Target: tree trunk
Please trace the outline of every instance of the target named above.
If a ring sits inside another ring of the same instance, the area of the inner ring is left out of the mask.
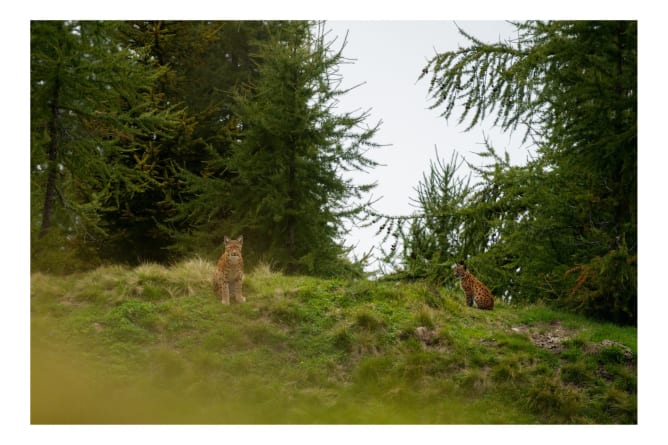
[[[56,182],[58,171],[57,159],[58,157],[58,141],[59,143],[57,123],[58,119],[59,96],[60,82],[58,73],[55,80],[51,106],[51,115],[47,125],[47,128],[50,140],[47,149],[48,160],[47,163],[47,179],[44,204],[41,224],[40,237],[45,236],[51,225],[51,218],[55,204],[56,192]]]
[[[296,205],[295,194],[295,174],[296,176],[295,167],[295,150],[293,145],[289,161],[288,176],[288,213],[287,218],[288,240],[288,250],[291,260],[294,259],[295,253],[295,229],[296,221],[294,213]]]

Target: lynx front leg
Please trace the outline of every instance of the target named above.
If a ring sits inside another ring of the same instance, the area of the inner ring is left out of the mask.
[[[240,281],[233,281],[229,283],[230,295],[231,299],[232,299],[237,303],[241,303],[246,301],[242,294],[241,283]]]
[[[235,300],[240,303],[245,302],[246,300],[242,293],[242,281],[240,280],[235,282]]]
[[[221,288],[221,303],[229,305],[230,303],[230,293],[229,291],[230,283],[226,282],[223,282]]]

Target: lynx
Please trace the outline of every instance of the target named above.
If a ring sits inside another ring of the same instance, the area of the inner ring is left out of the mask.
[[[226,236],[224,237],[225,245],[224,251],[217,263],[213,278],[213,286],[214,294],[221,299],[221,304],[230,304],[230,296],[237,302],[241,303],[246,301],[242,294],[243,266],[242,248],[243,242],[243,235],[236,240],[232,240]]]
[[[473,302],[480,309],[485,309],[492,310],[494,303],[493,297],[489,289],[485,285],[469,272],[464,264],[456,264],[454,267],[454,276],[460,280],[460,284],[465,293],[467,306],[473,306]]]

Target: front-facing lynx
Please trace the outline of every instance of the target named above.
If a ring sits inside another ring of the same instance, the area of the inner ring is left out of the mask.
[[[480,309],[485,309],[492,310],[494,303],[493,297],[489,289],[480,281],[469,272],[464,264],[456,264],[454,267],[454,276],[460,280],[460,284],[465,293],[467,306],[473,306],[473,302]]]
[[[230,304],[230,295],[237,303],[246,301],[242,294],[243,266],[242,248],[243,242],[243,235],[236,240],[232,240],[226,236],[224,237],[225,245],[224,251],[217,263],[213,278],[213,286],[214,294],[221,298],[221,303],[226,304]]]

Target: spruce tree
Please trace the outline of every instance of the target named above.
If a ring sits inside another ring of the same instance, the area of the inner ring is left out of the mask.
[[[304,22],[274,22],[267,40],[255,42],[254,59],[258,76],[235,90],[233,109],[238,133],[232,144],[230,157],[225,160],[225,168],[232,175],[231,180],[211,178],[210,186],[216,184],[218,199],[209,200],[207,210],[212,218],[203,225],[221,237],[225,232],[234,235],[243,233],[248,256],[269,261],[288,272],[326,274],[339,273],[346,262],[342,238],[345,221],[360,216],[366,204],[365,195],[373,185],[357,185],[343,175],[346,171],[370,168],[376,164],[365,156],[366,151],[377,146],[372,140],[378,126],[366,127],[367,113],[336,113],[336,98],[349,91],[339,89],[338,65],[345,62],[342,53],[345,43],[335,50],[333,41],[328,41],[324,25]]]
[[[188,141],[180,143],[171,159],[176,185],[172,190],[174,214],[161,222],[160,227],[171,240],[169,248],[177,255],[200,255],[213,258],[219,255],[224,236],[229,233],[224,222],[229,216],[228,195],[233,174],[227,166],[233,144],[241,135],[240,119],[234,113],[234,92],[242,83],[252,81],[257,75],[257,66],[250,53],[256,43],[267,39],[270,31],[275,27],[280,26],[280,22],[243,21],[215,21],[211,22],[149,22],[133,23],[132,39],[140,45],[158,39],[160,43],[151,45],[156,58],[168,62],[172,73],[171,82],[165,86],[166,95],[172,101],[184,104],[194,125]]]

